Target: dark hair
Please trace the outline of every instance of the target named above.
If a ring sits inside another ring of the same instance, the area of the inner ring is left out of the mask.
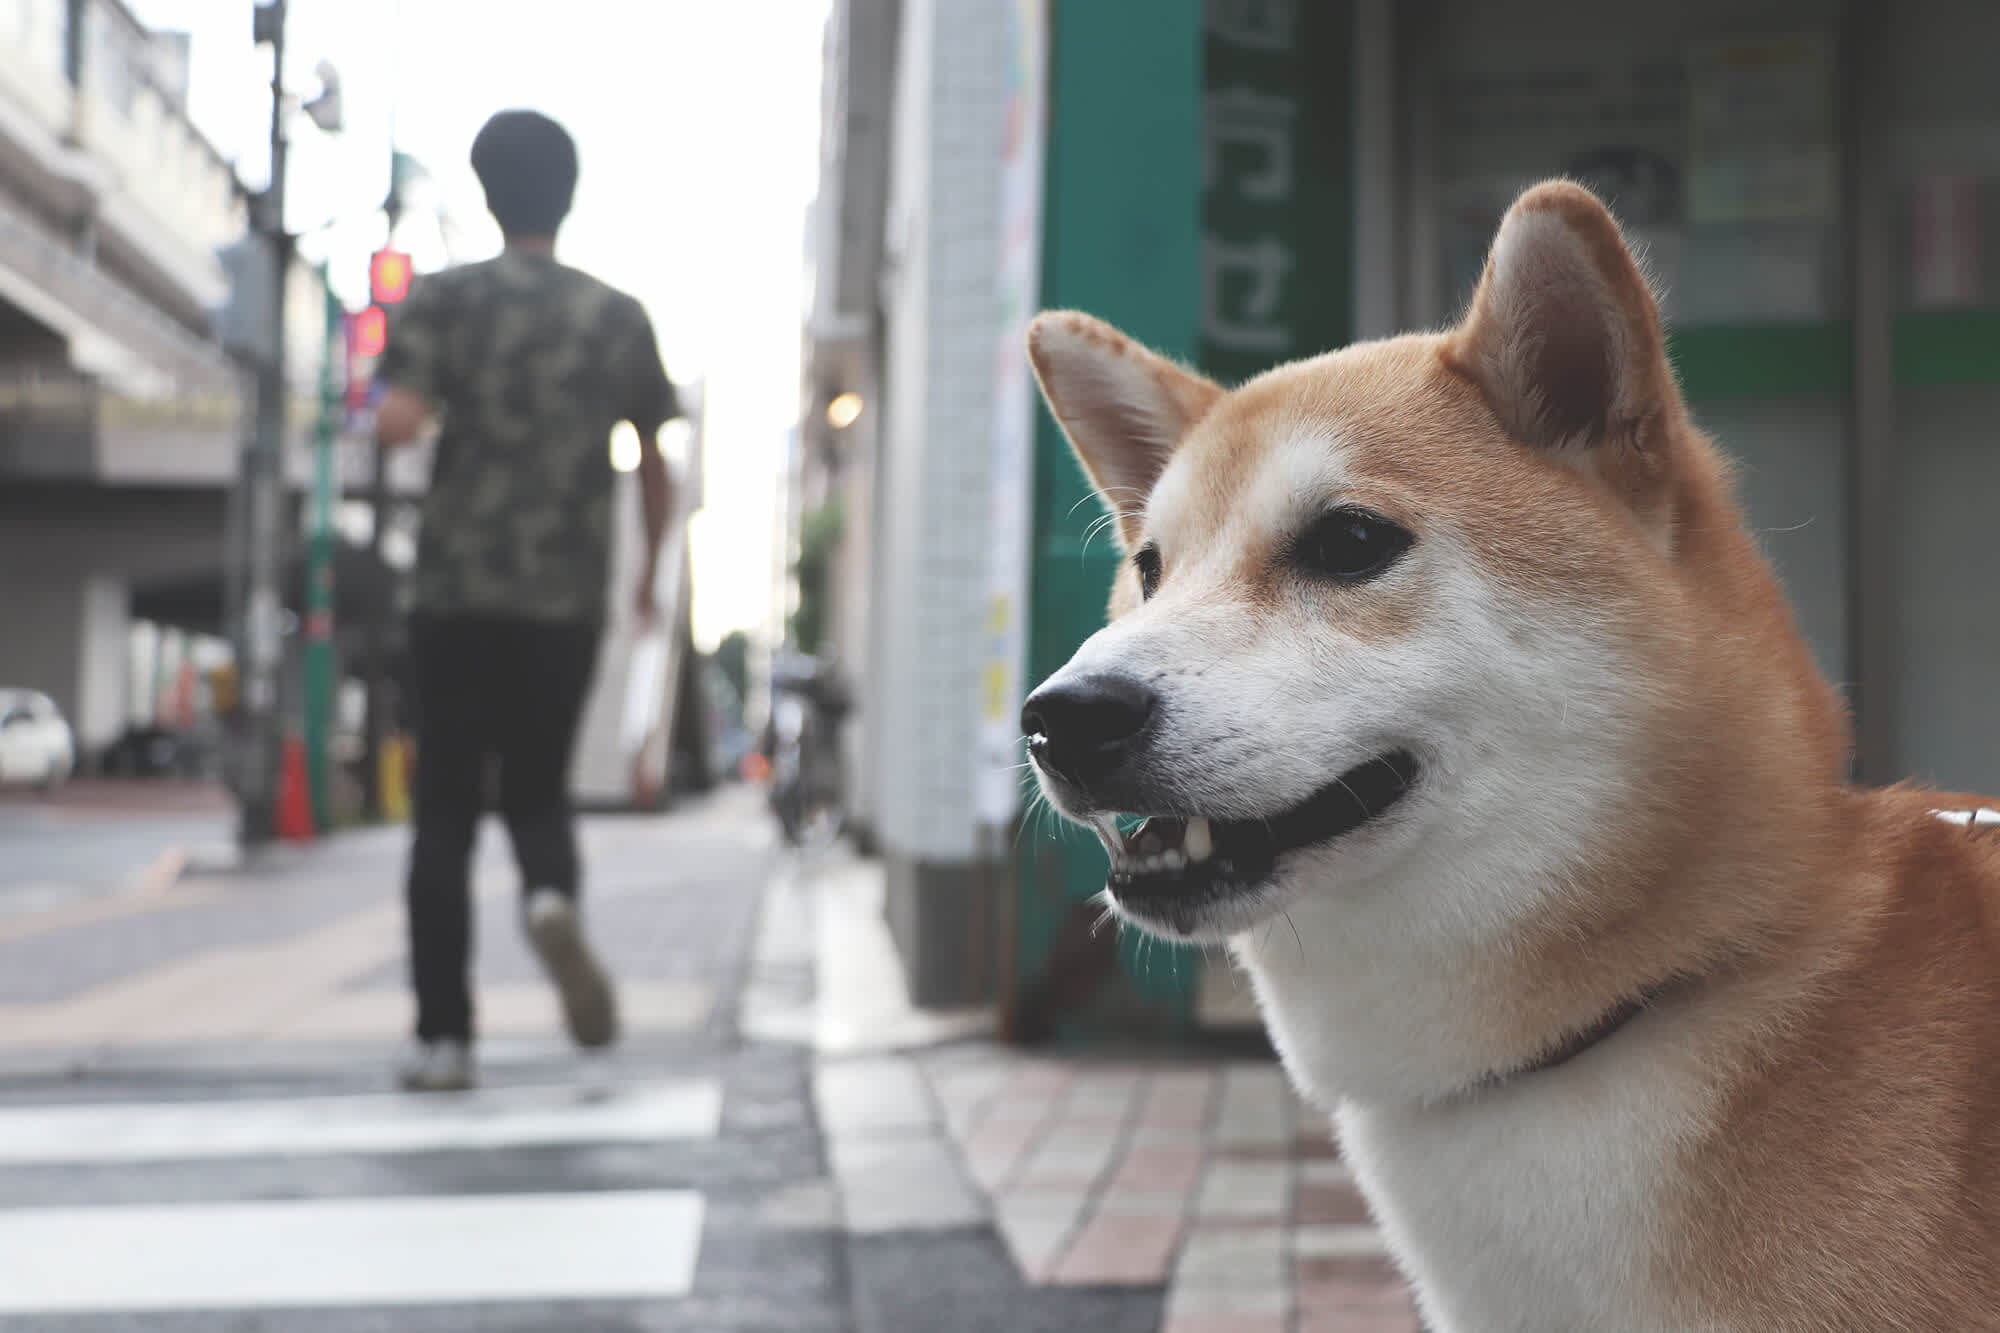
[[[538,112],[508,109],[492,116],[474,139],[470,162],[484,189],[489,209],[505,234],[512,236],[553,236],[569,211],[579,170],[575,142],[557,122]]]

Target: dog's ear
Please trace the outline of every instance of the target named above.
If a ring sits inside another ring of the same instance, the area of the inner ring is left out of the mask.
[[[1101,499],[1117,517],[1120,540],[1128,551],[1139,542],[1144,505],[1176,446],[1223,392],[1217,385],[1148,350],[1103,322],[1075,311],[1044,312],[1031,323],[1028,334],[1029,355],[1043,393]]]
[[[1564,451],[1580,464],[1607,445],[1633,445],[1640,456],[1664,449],[1670,421],[1681,412],[1678,392],[1666,355],[1657,304],[1609,211],[1588,189],[1558,180],[1535,186],[1517,199],[1501,223],[1468,314],[1445,347],[1446,363],[1477,385],[1508,432],[1528,444]],[[1589,466],[1628,472],[1630,463],[1598,457]],[[1664,460],[1656,457],[1642,472],[1654,473]]]

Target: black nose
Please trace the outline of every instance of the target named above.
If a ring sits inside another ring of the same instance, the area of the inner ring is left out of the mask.
[[[1144,728],[1155,707],[1156,699],[1150,688],[1122,676],[1098,675],[1043,685],[1025,700],[1021,721],[1032,754],[1043,766],[1072,781],[1085,782],[1111,774],[1125,759],[1133,741]]]

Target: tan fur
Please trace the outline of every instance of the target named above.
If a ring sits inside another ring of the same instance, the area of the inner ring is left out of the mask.
[[[1818,670],[1733,497],[1727,462],[1688,417],[1664,355],[1656,307],[1607,212],[1583,189],[1557,182],[1525,194],[1509,221],[1554,218],[1585,266],[1547,266],[1511,291],[1493,259],[1466,321],[1454,331],[1364,344],[1278,369],[1228,394],[1074,312],[1042,316],[1035,329],[1035,368],[1093,479],[1120,473],[1118,431],[1134,411],[1091,400],[1091,379],[1064,364],[1062,347],[1109,340],[1158,390],[1140,416],[1170,431],[1195,476],[1162,543],[1164,588],[1182,576],[1242,606],[1247,633],[1279,594],[1268,542],[1215,550],[1242,511],[1244,485],[1273,441],[1307,432],[1341,440],[1352,478],[1341,500],[1374,508],[1428,540],[1463,543],[1489,576],[1547,614],[1585,617],[1646,666],[1622,687],[1648,699],[1643,788],[1543,912],[1488,948],[1466,976],[1466,991],[1492,1001],[1473,1023],[1498,1070],[1520,1066],[1633,993],[1680,978],[1648,1019],[1671,1024],[1708,1096],[1704,1129],[1681,1146],[1656,1259],[1659,1283],[1682,1299],[1689,1328],[1722,1315],[1730,1329],[1812,1330],[2000,1328],[2000,829],[1951,827],[1930,812],[1979,804],[1976,797],[1846,785],[1850,727],[1837,694]],[[1315,611],[1363,641],[1405,635],[1419,610],[1361,587],[1326,592]],[[1590,342],[1522,339],[1523,308],[1552,301],[1559,329],[1600,320]],[[1129,496],[1117,504],[1125,544],[1161,539]],[[1128,565],[1113,590],[1114,620],[1140,600]]]

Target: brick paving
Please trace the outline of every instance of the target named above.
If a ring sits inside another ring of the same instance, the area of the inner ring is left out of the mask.
[[[1236,1061],[1208,1064],[1055,1059],[980,1043],[939,1049],[917,1059],[969,1175],[988,1194],[994,1222],[1024,1278],[1042,1287],[1166,1286],[1164,1333],[1417,1333],[1418,1317],[1322,1116],[1301,1102],[1271,1064]]]

